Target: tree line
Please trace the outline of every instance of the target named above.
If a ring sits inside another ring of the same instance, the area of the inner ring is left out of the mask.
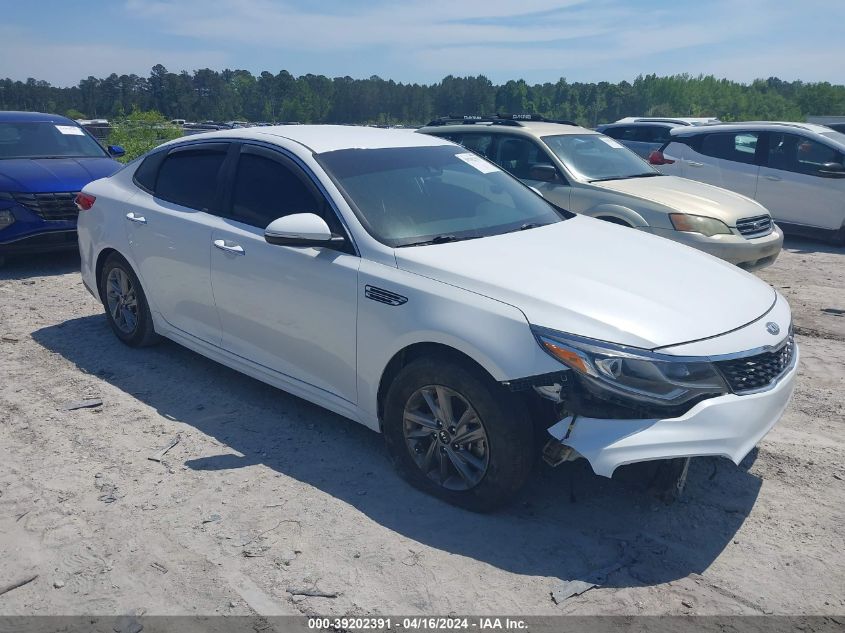
[[[105,78],[88,77],[72,87],[56,87],[39,80],[0,80],[0,110],[28,110],[69,114],[74,118],[118,118],[133,111],[159,111],[169,118],[222,121],[235,120],[279,122],[329,123],[422,124],[436,117],[449,114],[538,113],[551,118],[568,119],[589,127],[630,115],[661,116],[715,116],[723,120],[804,120],[808,114],[845,114],[845,86],[821,82],[783,81],[776,78],[762,79],[746,84],[710,76],[676,75],[672,76],[640,75],[632,82],[571,83],[562,78],[555,83],[529,84],[520,78],[497,86],[485,76],[465,77],[448,76],[434,84],[401,83],[375,76],[365,79],[307,74],[297,77],[284,70],[276,74],[265,71],[256,76],[245,70],[202,70],[174,73],[157,64],[147,77],[112,74]]]

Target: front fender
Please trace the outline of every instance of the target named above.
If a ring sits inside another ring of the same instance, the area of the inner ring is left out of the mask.
[[[622,221],[634,227],[639,228],[649,227],[649,223],[637,212],[629,208],[622,205],[605,203],[593,206],[581,213],[593,217],[611,217]]]
[[[511,380],[560,370],[562,366],[545,353],[536,342],[525,315],[515,307],[463,289],[413,273],[365,260],[359,272],[357,336],[357,361],[359,406],[364,422],[372,428],[378,428],[378,391],[381,378],[390,360],[401,350],[418,343],[437,343],[454,349],[473,359],[497,381]],[[399,305],[391,305],[366,297],[366,286],[375,287],[408,299]]]

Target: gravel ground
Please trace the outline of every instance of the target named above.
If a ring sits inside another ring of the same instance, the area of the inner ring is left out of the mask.
[[[513,507],[493,515],[476,515],[453,508],[411,489],[391,471],[380,436],[362,427],[221,366],[170,342],[144,350],[128,350],[112,336],[100,307],[82,286],[75,256],[44,256],[12,260],[0,273],[0,586],[37,575],[34,581],[0,596],[0,614],[398,614],[842,614],[845,610],[845,471],[842,434],[845,408],[845,249],[790,239],[778,262],[759,275],[782,291],[792,303],[802,356],[797,394],[782,421],[738,468],[724,459],[693,459],[685,498],[671,506],[615,480],[597,479],[583,462],[542,470]],[[558,592],[568,580],[600,580],[600,586],[568,600]],[[87,398],[102,399],[101,406],[67,411],[69,405]],[[158,462],[147,459],[178,437],[180,441]],[[303,597],[298,591],[318,591],[335,597]]]

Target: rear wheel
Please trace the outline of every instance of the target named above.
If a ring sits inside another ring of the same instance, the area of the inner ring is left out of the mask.
[[[389,452],[398,471],[415,486],[454,504],[476,511],[488,511],[509,501],[524,484],[530,474],[534,459],[532,426],[527,416],[516,404],[514,397],[480,369],[448,358],[427,358],[414,361],[401,370],[388,391],[384,412],[384,433]]]
[[[124,343],[132,347],[148,346],[157,342],[158,338],[154,330],[151,315],[145,294],[137,277],[128,262],[117,253],[113,253],[107,259],[102,269],[100,281],[100,294],[110,326],[117,337]]]

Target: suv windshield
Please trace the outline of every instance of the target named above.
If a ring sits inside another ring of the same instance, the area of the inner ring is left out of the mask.
[[[545,136],[541,138],[570,171],[588,181],[616,180],[639,177],[646,177],[662,175],[641,158],[614,139],[598,134],[585,134],[583,135],[565,135]]]
[[[0,122],[0,159],[27,158],[105,157],[107,155],[100,145],[80,127],[74,124],[68,124],[48,122]]]
[[[477,238],[554,223],[566,216],[529,188],[494,165],[461,147],[444,145],[432,146],[373,149],[345,149],[323,153],[316,157],[341,190],[365,227],[379,241],[393,247],[409,246]]]

